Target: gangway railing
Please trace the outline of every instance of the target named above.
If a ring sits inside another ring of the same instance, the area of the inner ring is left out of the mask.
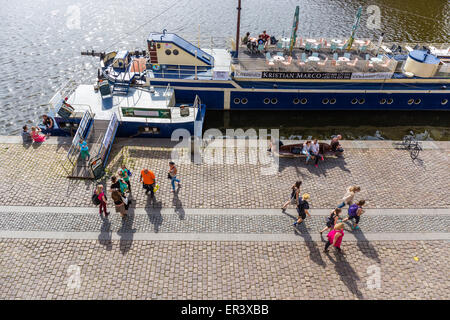
[[[73,169],[76,165],[78,158],[80,154],[80,148],[79,144],[82,140],[86,140],[88,136],[93,122],[94,114],[90,110],[86,110],[81,120],[78,128],[72,140],[72,143],[70,147],[65,160],[62,165],[67,174],[71,175]]]

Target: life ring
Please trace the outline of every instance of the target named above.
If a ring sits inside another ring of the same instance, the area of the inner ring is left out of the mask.
[[[159,71],[161,67],[160,66],[159,64],[153,64],[152,67],[153,70],[158,71]]]

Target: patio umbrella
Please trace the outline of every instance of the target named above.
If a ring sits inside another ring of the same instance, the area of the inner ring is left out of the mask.
[[[356,14],[355,21],[352,28],[352,32],[349,40],[348,41],[347,50],[350,50],[352,46],[355,36],[356,31],[359,25],[362,11],[362,6],[360,6]]]
[[[299,17],[299,6],[296,6],[296,9],[293,22],[291,35],[290,42],[289,53],[290,57],[292,55],[292,51],[296,41],[298,27]]]

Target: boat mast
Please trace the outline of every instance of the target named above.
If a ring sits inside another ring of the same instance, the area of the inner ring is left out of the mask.
[[[238,9],[237,20],[237,30],[236,35],[235,52],[235,58],[238,58],[238,53],[239,47],[240,41],[239,43],[240,31],[240,18],[241,4],[241,0],[238,0],[238,4],[237,11]]]

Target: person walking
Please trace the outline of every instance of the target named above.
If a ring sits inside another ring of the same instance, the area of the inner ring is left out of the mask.
[[[107,199],[105,194],[104,193],[103,189],[103,185],[98,185],[97,188],[96,193],[98,196],[98,200],[100,201],[99,208],[99,212],[100,216],[104,213],[106,218],[109,214],[111,213],[107,212]]]
[[[360,216],[364,213],[363,207],[365,203],[365,200],[361,200],[357,203],[351,205],[348,210],[348,217],[343,220],[343,222],[347,222],[346,221],[355,219],[355,221],[353,224],[352,229],[354,230],[359,229],[358,225],[360,220]]]
[[[123,175],[123,179],[126,184],[127,182],[129,192],[131,193],[131,187],[130,178],[132,174],[131,173],[129,169],[123,164],[121,167],[121,170]]]
[[[333,210],[330,215],[327,219],[326,223],[326,227],[320,231],[320,235],[321,234],[325,231],[332,229],[337,224],[339,219],[340,219],[340,214],[342,210],[339,208],[337,208]]]
[[[154,197],[154,196],[155,176],[153,172],[150,170],[146,168],[142,170],[140,174],[140,182],[144,183],[143,184],[143,188],[147,191],[144,193],[148,195],[149,191],[150,192],[152,197]]]
[[[359,186],[350,186],[349,188],[348,186],[346,193],[342,199],[344,201],[336,207],[339,208],[343,208],[346,204],[350,206],[353,202],[354,198],[356,192],[360,192],[360,190],[361,190]]]
[[[86,141],[85,140],[81,140],[80,144],[79,142],[80,150],[81,159],[86,160],[86,157],[89,162],[90,158],[89,149]]]
[[[306,216],[307,214],[310,218],[311,216],[308,211],[309,209],[309,203],[306,201],[310,199],[310,195],[306,193],[304,194],[303,194],[302,198],[299,202],[297,206],[297,210],[299,218],[298,219],[293,225],[295,228],[298,224],[302,223]]]
[[[282,212],[285,212],[286,209],[289,204],[298,204],[299,199],[300,187],[302,183],[302,181],[296,181],[296,183],[291,187],[292,191],[291,192],[290,199],[284,203],[281,209],[282,209]]]
[[[125,218],[127,215],[126,206],[125,208],[125,203],[120,192],[117,190],[113,190],[111,196],[113,200],[115,205],[115,209],[117,213],[119,213],[122,218]]]
[[[180,188],[181,187],[180,180],[176,178],[177,173],[177,169],[174,162],[170,160],[169,165],[168,178],[171,179],[172,191],[174,194],[175,190],[175,182],[179,183],[177,184],[178,188]]]
[[[344,236],[344,223],[342,223],[342,222],[335,225],[332,231],[329,232],[327,236],[328,240],[329,241],[325,244],[324,253],[328,252],[328,250],[329,246],[333,245],[339,253],[344,253],[341,247],[342,240]]]
[[[120,186],[120,190],[123,195],[124,195],[129,192],[128,185],[126,181],[125,180],[125,176],[127,175],[126,171],[125,174],[120,168],[117,173],[118,177],[119,175],[118,181]]]

